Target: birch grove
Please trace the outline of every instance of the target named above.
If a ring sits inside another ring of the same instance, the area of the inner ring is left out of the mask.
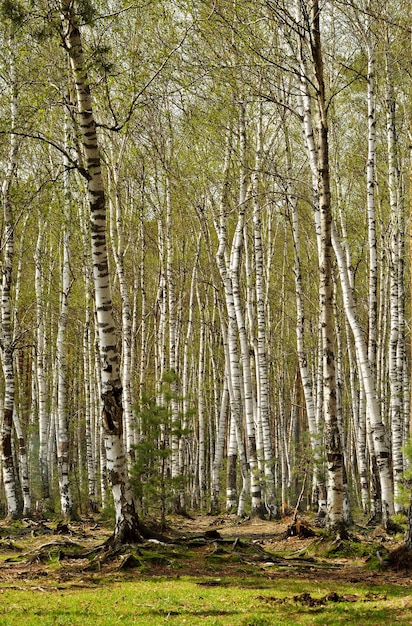
[[[390,525],[393,514],[407,515],[410,494],[405,493],[404,473],[411,463],[405,447],[410,436],[410,267],[408,242],[410,89],[406,77],[411,60],[408,11],[391,3],[381,11],[374,0],[320,3],[310,0],[291,2],[153,2],[139,8],[114,2],[40,1],[35,11],[31,2],[1,4],[0,49],[0,165],[2,216],[1,247],[1,458],[0,513],[11,518],[37,513],[67,517],[114,508],[115,539],[140,539],[145,530],[139,518],[184,514],[190,510],[276,518],[291,507],[310,508],[334,532],[344,536],[353,518]]]

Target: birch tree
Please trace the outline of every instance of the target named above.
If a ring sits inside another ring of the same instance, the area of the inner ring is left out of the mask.
[[[332,236],[332,220],[329,161],[328,124],[320,24],[320,8],[317,0],[310,5],[310,43],[316,90],[316,136],[321,246],[319,263],[320,281],[319,290],[320,296],[323,358],[323,399],[325,423],[325,440],[328,469],[328,524],[331,529],[343,534],[345,523],[343,513],[343,466],[344,462],[337,418],[333,315]]]
[[[267,347],[266,318],[264,288],[264,270],[262,240],[262,220],[260,176],[260,171],[262,167],[263,155],[262,103],[260,101],[258,123],[256,137],[256,155],[254,171],[252,179],[253,207],[253,234],[255,269],[256,311],[257,324],[256,361],[257,411],[256,422],[262,432],[265,486],[264,490],[265,496],[265,505],[270,517],[275,517],[279,514],[276,500],[273,470],[274,461],[273,457],[270,427],[268,366],[267,361]]]
[[[90,209],[91,231],[91,243],[93,270],[94,291],[100,355],[100,367],[102,383],[102,421],[109,477],[114,501],[116,520],[114,538],[116,542],[140,539],[139,522],[127,473],[127,466],[123,442],[123,423],[122,390],[119,369],[119,359],[116,341],[108,266],[106,232],[106,200],[101,165],[100,152],[87,69],[84,58],[81,33],[75,3],[70,0],[62,0],[61,5],[63,43],[69,57],[77,101],[77,116],[81,141],[84,153],[88,196]]]
[[[11,189],[13,178],[17,165],[17,154],[18,150],[17,137],[11,133],[9,144],[8,164],[3,176],[2,187],[2,203],[4,230],[2,241],[4,248],[4,255],[2,267],[1,302],[1,347],[2,365],[4,380],[4,403],[1,436],[1,442],[3,477],[3,482],[6,496],[8,517],[12,519],[19,517],[21,513],[18,500],[17,481],[17,469],[14,464],[12,441],[13,427],[13,417],[15,405],[15,383],[12,305],[13,263],[14,251],[14,233],[15,225],[13,216],[11,196]],[[14,38],[10,36],[7,43],[10,65],[9,69],[10,79],[11,125],[14,130],[17,112],[17,87],[14,60]]]

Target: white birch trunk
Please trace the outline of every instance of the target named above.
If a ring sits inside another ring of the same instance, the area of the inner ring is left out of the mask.
[[[243,443],[241,434],[242,412],[243,407],[242,398],[242,380],[239,360],[238,341],[239,337],[232,283],[233,270],[237,271],[237,257],[238,251],[235,243],[232,264],[232,270],[229,274],[227,263],[227,222],[225,211],[230,153],[230,137],[228,137],[228,145],[225,158],[224,179],[220,204],[218,221],[215,225],[218,237],[218,249],[216,253],[216,260],[223,285],[228,320],[227,329],[223,330],[224,323],[221,319],[224,341],[226,365],[228,377],[231,417],[230,435],[228,457],[227,502],[227,509],[232,510],[234,501],[236,472],[236,462],[237,456],[234,451],[234,442],[236,438],[239,453],[242,473],[243,484],[238,503],[238,516],[243,517],[245,513],[245,507],[246,497],[249,491],[250,475],[248,464],[244,455]]]
[[[332,237],[331,232],[332,222],[328,146],[328,127],[320,27],[320,15],[318,1],[314,0],[311,5],[311,47],[313,66],[316,84],[317,110],[316,138],[318,174],[318,184],[321,236],[321,252],[319,262],[322,341],[323,355],[323,401],[325,421],[325,441],[328,470],[328,527],[338,533],[344,533],[343,499],[344,495],[343,478],[343,457],[337,419],[335,357],[334,348],[333,304],[332,251]]]
[[[354,337],[356,350],[363,384],[366,396],[367,409],[370,421],[371,435],[378,468],[381,490],[383,520],[385,524],[394,511],[392,476],[389,461],[389,451],[386,440],[386,430],[382,421],[376,394],[375,383],[370,366],[365,338],[356,315],[356,309],[352,290],[349,283],[345,256],[333,224],[332,231],[333,245],[337,261],[340,278],[340,282],[342,289],[345,312]]]
[[[168,357],[169,363],[169,371],[171,375],[170,389],[171,395],[170,403],[171,409],[171,473],[172,479],[176,484],[181,476],[181,468],[179,464],[179,443],[180,437],[179,432],[181,428],[179,412],[179,406],[177,398],[177,381],[178,369],[177,346],[177,307],[175,287],[175,276],[173,266],[172,210],[171,201],[171,184],[168,176],[166,179],[166,223],[165,227],[166,259],[166,278],[168,301],[167,299],[168,309],[169,349]],[[180,490],[175,490],[174,501],[176,512],[180,512],[184,509],[184,504],[181,499],[181,495]],[[201,400],[199,395],[200,409],[201,411]],[[198,478],[203,481],[203,476]]]
[[[245,319],[240,294],[240,259],[243,246],[243,234],[246,206],[246,168],[245,164],[246,152],[246,137],[245,106],[242,102],[240,109],[240,151],[241,173],[238,219],[233,239],[230,260],[229,270],[225,283],[226,299],[228,310],[229,320],[233,319],[233,311],[235,317],[239,339],[242,369],[243,386],[244,390],[243,396],[248,462],[250,468],[251,510],[251,515],[262,515],[262,506],[261,487],[257,461],[256,440],[254,420],[252,384],[248,341],[245,324]],[[234,350],[235,337],[231,335],[231,327],[229,322],[229,336]]]
[[[127,466],[123,442],[123,421],[122,390],[110,287],[106,237],[106,206],[99,147],[91,96],[78,21],[71,0],[61,0],[61,6],[64,43],[68,53],[75,84],[79,127],[85,159],[88,196],[90,208],[94,291],[99,344],[103,410],[102,416],[108,472],[113,496],[116,519],[114,538],[116,542],[141,539],[137,514],[127,472]]]
[[[197,289],[197,296],[199,311],[200,322],[199,335],[198,374],[197,379],[197,394],[198,432],[198,472],[199,492],[200,498],[199,502],[201,510],[205,507],[206,501],[207,480],[206,473],[206,434],[205,411],[204,381],[205,341],[206,332],[205,325],[205,320],[203,312],[203,304],[201,301],[199,292]]]
[[[118,161],[112,168],[112,178],[113,188],[109,199],[110,217],[110,233],[112,244],[112,251],[119,285],[121,300],[121,310],[122,328],[121,339],[122,343],[121,362],[122,397],[124,429],[124,442],[129,474],[135,457],[133,446],[135,442],[133,426],[133,417],[131,391],[131,375],[132,316],[131,303],[125,274],[124,259],[125,251],[119,183],[118,171],[125,146],[126,136],[125,134],[122,144]]]
[[[1,444],[3,483],[7,506],[7,518],[14,519],[20,517],[21,513],[18,498],[16,478],[17,470],[14,465],[12,440],[13,418],[15,399],[15,384],[12,306],[11,300],[12,296],[11,292],[13,280],[14,236],[14,223],[10,193],[14,173],[17,166],[17,137],[11,133],[8,156],[8,160],[2,184],[3,233],[2,240],[2,247],[4,251],[2,271],[1,296],[1,350],[4,385],[3,417],[1,432]],[[11,99],[11,127],[14,131],[17,110],[17,89],[15,76],[13,40],[10,36],[8,43],[10,59]]]
[[[163,401],[161,389],[163,378],[165,372],[166,352],[165,340],[166,330],[166,312],[167,308],[166,289],[165,257],[164,230],[160,217],[157,221],[158,229],[158,239],[159,261],[160,265],[159,272],[159,278],[156,301],[156,316],[155,320],[156,324],[155,335],[156,333],[155,350],[156,390],[157,404],[162,405]]]
[[[141,221],[139,227],[140,253],[140,271],[139,276],[135,281],[139,284],[141,297],[140,312],[140,317],[141,321],[140,326],[140,344],[139,375],[138,379],[139,385],[139,400],[141,403],[145,387],[146,375],[146,348],[147,328],[146,319],[147,315],[146,306],[146,276],[145,271],[146,249],[145,235],[143,223],[143,215],[141,215]],[[136,303],[133,318],[133,331],[132,336],[136,338],[137,302]],[[137,428],[139,429],[139,424],[137,424]]]
[[[300,111],[302,124],[302,131],[311,171],[315,229],[318,254],[320,259],[322,246],[320,222],[318,178],[318,152],[316,144],[312,118],[311,96],[309,90],[307,47],[304,36],[300,36],[299,41],[300,76],[299,86],[297,95],[298,107]],[[312,426],[313,430],[313,437],[317,436],[320,445],[323,428],[323,365],[321,327],[319,327],[318,338],[318,366],[313,377],[314,381],[312,388],[312,397],[314,405],[314,412],[315,422]],[[326,515],[326,492],[323,474],[320,470],[320,463],[315,461],[313,471],[312,502],[318,506],[318,515],[322,516]],[[297,16],[300,20],[300,8]],[[311,419],[309,413],[307,419]]]
[[[262,239],[262,228],[260,192],[260,175],[263,145],[262,136],[262,103],[260,103],[257,137],[255,168],[252,180],[253,198],[253,231],[255,274],[256,312],[257,330],[256,354],[257,408],[257,428],[262,434],[265,486],[264,490],[265,506],[270,518],[278,517],[278,507],[276,498],[273,471],[274,461],[273,456],[270,425],[269,390],[267,355],[266,315],[265,304],[264,269]]]
[[[36,243],[35,258],[35,284],[36,306],[36,363],[38,424],[39,434],[39,460],[43,507],[47,505],[50,495],[50,483],[48,457],[48,441],[50,426],[50,418],[47,412],[47,390],[45,364],[45,323],[44,318],[45,314],[44,289],[43,262],[44,249],[43,242],[44,229],[45,225],[39,213],[38,234]]]
[[[20,478],[23,498],[23,509],[22,513],[23,517],[27,517],[31,515],[32,511],[32,503],[31,498],[29,457],[26,444],[26,438],[24,434],[20,419],[22,399],[20,397],[20,404],[15,402],[13,417],[14,428],[17,436],[19,459]],[[23,267],[23,257],[22,250],[24,246],[25,236],[29,213],[27,213],[23,221],[23,226],[20,241],[21,248],[18,260],[15,284],[14,302],[12,315],[13,321],[13,344],[16,345],[18,339],[19,331],[17,322],[20,303],[20,298]],[[14,369],[17,378],[18,367],[17,364],[18,357],[14,351]],[[22,381],[17,381],[19,388],[21,388]]]
[[[98,470],[100,455],[100,432],[98,415],[102,412],[99,411],[100,381],[99,368],[95,366],[95,351],[94,344],[95,330],[93,321],[94,317],[92,290],[91,256],[89,242],[90,236],[87,209],[78,198],[78,216],[82,238],[83,252],[83,273],[85,300],[85,312],[83,336],[83,359],[85,410],[86,462],[87,466],[87,472],[89,507],[92,512],[98,512]],[[102,492],[101,505],[106,506],[105,489]],[[102,464],[101,471],[102,484],[104,481],[104,468]]]
[[[367,91],[368,113],[368,148],[367,171],[367,212],[368,234],[369,268],[369,274],[368,315],[369,319],[368,330],[368,355],[372,373],[375,376],[376,368],[377,338],[377,297],[378,279],[377,256],[376,226],[375,203],[375,179],[376,147],[376,116],[375,93],[375,52],[373,43],[368,42],[368,87]]]
[[[84,388],[85,406],[84,410],[85,424],[86,450],[87,477],[88,487],[88,501],[91,512],[97,512],[97,469],[98,449],[96,449],[96,426],[92,386],[92,376],[93,370],[91,366],[92,361],[93,347],[91,339],[91,320],[89,287],[86,284],[86,311],[83,335],[83,370]]]
[[[58,469],[60,501],[62,515],[66,518],[72,518],[75,513],[69,478],[69,444],[68,421],[67,376],[67,361],[66,357],[69,298],[71,285],[70,250],[70,235],[69,230],[71,197],[68,163],[65,159],[64,185],[65,197],[65,204],[63,214],[62,257],[60,299],[60,311],[59,315],[56,348],[57,392],[57,423],[56,434]],[[68,152],[68,131],[66,123],[65,134],[65,145]]]
[[[197,243],[196,254],[191,276],[189,296],[188,315],[186,334],[183,349],[182,380],[182,434],[179,440],[179,465],[181,473],[185,474],[189,474],[188,459],[189,452],[188,448],[189,444],[187,433],[189,428],[190,400],[190,383],[189,378],[190,370],[190,349],[193,338],[193,327],[194,305],[195,290],[197,286],[197,272],[200,252],[201,240],[201,235],[199,235]],[[184,490],[180,488],[180,500],[183,505],[184,499]]]
[[[399,193],[399,176],[396,149],[395,102],[389,67],[392,60],[387,56],[386,96],[387,100],[387,135],[389,195],[391,214],[390,249],[390,320],[389,357],[390,405],[390,425],[394,487],[394,503],[396,511],[401,511],[402,507],[398,500],[402,486],[404,468],[402,450],[404,428],[403,424],[402,395],[403,371],[403,360],[398,357],[402,340],[399,324],[400,313],[399,282],[403,277],[399,275],[400,262],[399,245],[399,234],[401,218],[401,211]]]
[[[292,232],[294,245],[294,267],[296,302],[296,326],[297,348],[299,367],[304,396],[310,441],[313,457],[313,491],[317,490],[319,480],[320,458],[320,446],[315,407],[313,395],[313,386],[311,373],[309,369],[304,337],[305,323],[304,296],[304,292],[302,280],[300,244],[299,223],[296,198],[290,198]]]
[[[212,468],[211,483],[211,503],[210,508],[211,514],[217,515],[220,512],[219,501],[221,487],[220,474],[224,453],[226,438],[226,429],[227,417],[229,406],[229,393],[227,379],[225,375],[224,380],[218,422],[216,432],[215,451]]]

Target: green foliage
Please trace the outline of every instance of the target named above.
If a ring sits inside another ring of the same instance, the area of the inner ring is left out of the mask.
[[[405,470],[403,474],[403,483],[400,487],[400,492],[398,498],[398,503],[400,504],[407,510],[409,506],[412,490],[412,438],[403,446],[403,453],[405,458],[409,464]]]
[[[104,74],[109,73],[113,70],[114,66],[113,62],[110,60],[111,46],[101,44],[93,46],[92,51],[92,57],[91,62],[95,65],[96,69],[100,71]]]
[[[171,444],[171,436],[181,436],[187,434],[181,427],[171,423],[171,402],[179,399],[173,388],[178,376],[173,372],[169,371],[164,374],[161,391],[162,403],[158,403],[154,397],[143,395],[141,403],[137,410],[136,415],[141,435],[139,443],[134,447],[136,460],[132,469],[132,487],[145,515],[151,515],[160,516],[161,526],[165,526],[166,513],[172,502],[176,493],[183,489],[184,481],[183,477],[172,478],[170,463],[172,453]]]
[[[22,3],[11,0],[2,0],[0,7],[0,15],[3,20],[5,18],[10,20],[14,25],[18,27],[22,25],[26,16],[26,11]]]
[[[92,24],[96,15],[96,9],[93,3],[89,0],[82,0],[77,3],[78,11],[79,16],[82,22],[82,23],[90,25]]]

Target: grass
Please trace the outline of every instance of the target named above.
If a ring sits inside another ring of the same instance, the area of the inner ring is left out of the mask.
[[[206,578],[183,577],[124,580],[101,584],[98,578],[81,581],[70,587],[53,586],[53,581],[40,581],[39,585],[22,586],[0,587],[0,626],[92,626],[172,624],[178,625],[251,626],[317,624],[322,625],[347,624],[368,625],[389,624],[411,625],[412,596],[408,589],[396,586],[374,587],[372,594],[369,586],[356,584],[339,585],[338,595],[357,595],[357,601],[329,602],[319,606],[307,606],[292,598],[306,592],[316,599],[336,590],[336,584],[326,582],[316,583],[292,579],[264,580],[260,577],[251,577],[241,580]]]
[[[375,568],[374,559],[377,548],[385,556],[385,547],[373,541],[332,542],[323,536],[305,543],[292,541],[275,544],[283,553],[270,562],[257,543],[246,539],[233,541],[237,528],[227,527],[227,542],[190,542],[164,545],[150,542],[126,551],[126,555],[107,561],[93,547],[101,544],[110,533],[103,525],[99,532],[91,521],[89,528],[86,524],[73,525],[72,537],[56,536],[44,526],[0,526],[0,626],[74,626],[151,625],[254,626],[345,625],[374,626],[385,624],[411,625],[412,594],[408,576],[398,577]],[[88,557],[76,558],[81,545],[87,547]],[[354,568],[341,572],[339,562],[349,562]],[[256,528],[251,521],[249,530],[253,539]],[[271,537],[276,526],[269,525],[266,529]],[[198,535],[197,520],[192,524]],[[211,527],[207,518],[205,528]]]

